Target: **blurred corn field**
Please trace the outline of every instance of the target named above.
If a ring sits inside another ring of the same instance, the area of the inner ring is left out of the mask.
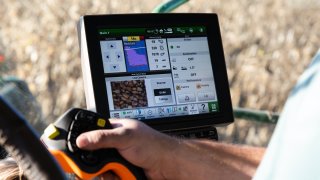
[[[222,36],[227,64],[233,104],[236,107],[242,107],[280,112],[291,88],[310,61],[314,54],[320,46],[320,0],[266,0],[262,1],[254,0],[190,0],[189,2],[173,11],[176,12],[210,13],[214,12],[219,15]],[[57,0],[33,0],[25,1],[21,0],[11,1],[1,0],[0,13],[0,51],[7,59],[1,70],[3,74],[11,74],[25,80],[41,105],[44,119],[50,122],[71,107],[85,107],[84,95],[76,28],[76,23],[80,16],[86,14],[141,13],[147,13],[163,1],[157,0],[103,0],[85,0],[81,1],[71,0],[67,1]],[[224,141],[262,146],[266,145],[273,131],[274,125],[238,120],[234,124],[224,128],[219,128],[220,136]]]

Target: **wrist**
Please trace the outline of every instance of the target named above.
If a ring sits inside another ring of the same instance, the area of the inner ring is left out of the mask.
[[[144,168],[145,172],[147,175],[149,179],[174,179],[175,166],[176,162],[174,161],[176,161],[175,157],[179,150],[178,150],[182,140],[174,137],[169,136],[165,134],[159,133],[157,133],[155,138],[152,139],[158,143],[154,143],[152,149],[152,154],[149,163],[148,168]]]
[[[167,136],[166,140],[163,144],[162,148],[164,153],[161,156],[159,167],[159,172],[163,178],[164,179],[181,179],[181,178],[183,174],[184,165],[182,165],[184,158],[186,154],[185,153],[187,148],[187,144],[186,142],[190,140],[180,139],[182,138],[168,136],[166,135]]]

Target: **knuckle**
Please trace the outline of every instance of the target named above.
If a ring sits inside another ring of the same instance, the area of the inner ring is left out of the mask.
[[[134,133],[134,130],[130,128],[122,128],[119,132],[120,135],[124,137],[132,137]]]

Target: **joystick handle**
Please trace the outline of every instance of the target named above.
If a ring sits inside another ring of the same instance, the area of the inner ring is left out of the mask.
[[[145,175],[142,169],[132,164],[126,160],[119,154],[117,150],[112,148],[90,151],[79,149],[76,144],[76,138],[82,133],[89,131],[100,129],[111,129],[112,127],[107,118],[99,114],[90,111],[77,108],[74,108],[69,110],[56,121],[48,126],[41,137],[41,139],[51,153],[57,160],[65,172],[74,173],[81,178],[86,179],[90,179],[100,175],[107,171],[112,171],[122,179],[129,180],[142,180],[146,179]]]

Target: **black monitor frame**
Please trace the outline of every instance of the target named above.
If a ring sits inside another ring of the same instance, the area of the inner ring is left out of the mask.
[[[94,96],[95,110],[99,113],[109,116],[110,115],[107,97],[107,91],[105,86],[105,82],[99,36],[98,35],[98,29],[102,27],[107,28],[135,28],[146,27],[148,28],[166,26],[205,26],[207,31],[207,35],[215,82],[219,109],[219,112],[185,116],[180,116],[152,119],[141,120],[154,128],[162,131],[200,127],[228,124],[234,121],[227,74],[221,37],[217,14],[195,14],[173,13],[171,14],[128,14],[106,15],[87,15],[82,17],[82,21],[85,32],[87,47],[79,47],[82,49],[87,48],[89,62],[91,73],[92,84]]]

